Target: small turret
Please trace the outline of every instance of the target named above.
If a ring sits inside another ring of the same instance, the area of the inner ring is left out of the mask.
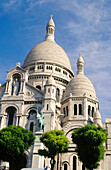
[[[46,30],[46,35],[45,40],[50,40],[54,41],[54,38],[55,26],[53,19],[52,20],[53,15],[51,15],[51,17],[47,25]]]

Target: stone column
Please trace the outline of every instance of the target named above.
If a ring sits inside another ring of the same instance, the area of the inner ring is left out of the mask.
[[[46,72],[46,63],[44,61],[44,72]]]
[[[19,94],[23,94],[24,92],[24,80],[21,80],[20,89],[20,90]]]
[[[40,141],[40,137],[42,133],[43,132],[35,132],[35,139],[36,137],[34,144],[33,152],[32,159],[32,168],[43,168],[44,166],[44,157],[43,156],[39,156],[38,153],[38,149],[43,149],[43,145]]]
[[[87,104],[87,96],[85,94],[84,99],[84,107],[83,105],[84,109],[84,117],[87,121],[88,119],[88,113],[87,109],[88,111]]]
[[[37,72],[37,63],[35,63],[35,72]]]
[[[5,94],[9,94],[9,84],[10,80],[7,80],[6,84],[5,93]]]

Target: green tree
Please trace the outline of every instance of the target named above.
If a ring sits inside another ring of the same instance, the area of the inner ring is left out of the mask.
[[[72,140],[74,144],[75,143],[77,147],[76,148],[77,153],[80,160],[81,161],[82,161],[85,167],[91,170],[93,170],[93,168],[97,168],[99,165],[100,160],[103,159],[105,150],[105,146],[104,148],[103,144],[107,139],[107,134],[106,130],[99,126],[100,127],[96,127],[95,125],[86,125],[86,126],[79,128],[73,132],[72,136]]]
[[[14,170],[14,169],[18,170],[22,168],[22,166],[26,166],[23,164],[26,163],[26,157],[24,151],[25,151],[34,143],[35,137],[31,131],[18,126],[12,126],[11,124],[11,126],[4,128],[1,130],[0,131],[0,160],[6,161],[9,162],[10,166],[10,170]]]
[[[51,170],[55,169],[54,168],[55,162],[55,156],[59,154],[60,153],[64,153],[68,151],[69,140],[67,138],[64,134],[64,132],[60,130],[52,130],[48,132],[46,132],[41,136],[40,141],[45,145],[46,149],[41,150],[43,149],[38,150],[38,154],[42,156],[44,156],[50,158],[51,158]]]

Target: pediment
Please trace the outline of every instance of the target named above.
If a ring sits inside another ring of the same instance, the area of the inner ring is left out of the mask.
[[[9,73],[10,73],[16,70],[21,72],[24,73],[27,71],[22,68],[18,66],[15,67],[10,70],[6,72]]]
[[[28,74],[27,71],[22,68],[18,66],[15,67],[11,69],[12,70],[7,71],[7,78],[5,79],[9,80],[7,79],[11,79],[12,75],[16,74],[20,74],[21,78],[23,78],[24,79],[26,74]]]

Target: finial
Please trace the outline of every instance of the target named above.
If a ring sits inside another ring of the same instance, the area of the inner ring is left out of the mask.
[[[82,57],[82,54],[81,51],[79,57]]]
[[[50,18],[51,17],[52,20],[53,15],[51,14]]]
[[[16,66],[20,67],[20,62],[18,62],[17,61]]]

